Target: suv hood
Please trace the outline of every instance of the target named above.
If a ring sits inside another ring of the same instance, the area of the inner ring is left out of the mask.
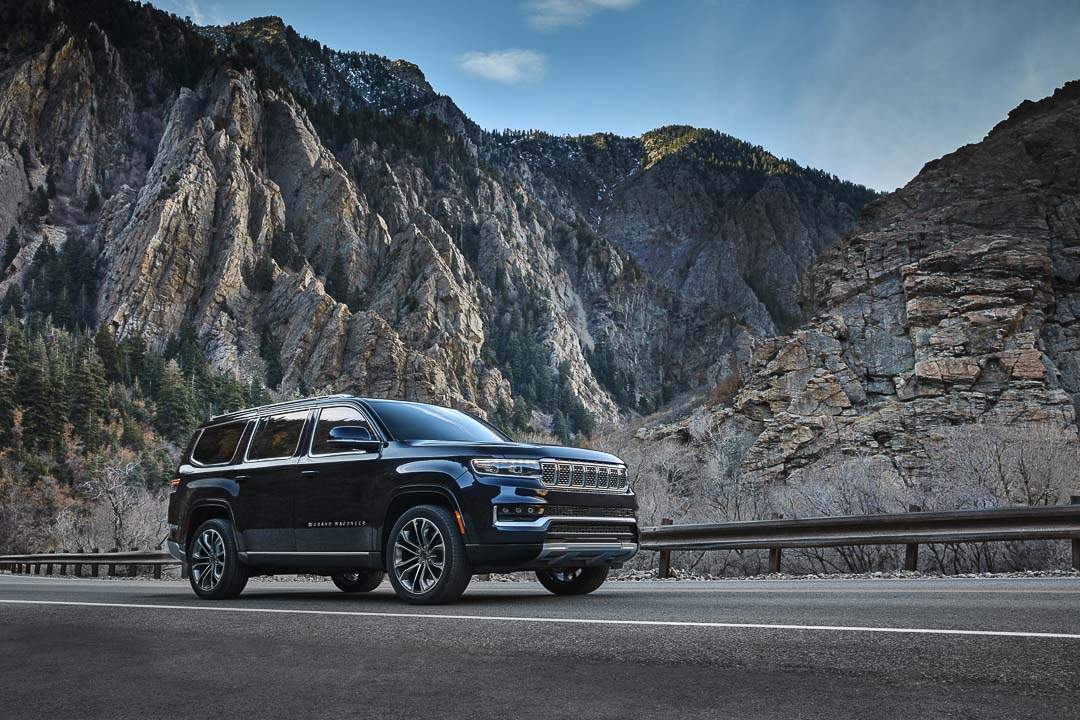
[[[476,443],[448,441],[413,440],[403,443],[411,447],[442,448],[449,454],[458,455],[469,455],[477,457],[518,458],[548,458],[584,462],[607,463],[623,463],[618,457],[607,453],[579,448],[521,443]]]

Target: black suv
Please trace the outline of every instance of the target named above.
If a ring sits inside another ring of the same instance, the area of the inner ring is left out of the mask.
[[[270,405],[216,417],[196,431],[182,458],[168,506],[168,551],[185,565],[193,589],[200,597],[214,599],[238,596],[250,575],[296,573],[329,575],[344,592],[368,592],[379,585],[387,573],[398,596],[412,604],[451,602],[462,594],[474,573],[534,570],[543,586],[557,594],[587,594],[602,585],[611,567],[617,567],[638,552],[637,502],[629,486],[625,464],[612,455],[583,449],[516,443],[493,426],[463,412],[425,404],[335,395]]]

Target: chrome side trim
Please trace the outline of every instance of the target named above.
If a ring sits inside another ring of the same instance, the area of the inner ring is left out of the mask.
[[[366,552],[356,553],[336,553],[328,552],[322,553],[318,552],[306,553],[299,553],[292,551],[248,551],[246,555],[304,555],[320,557],[327,555],[331,555],[338,557],[345,555],[352,557],[366,557],[370,555],[378,555],[378,553],[370,553]]]
[[[492,510],[493,518],[493,526],[498,529],[521,528],[546,531],[549,524],[554,521],[559,521],[603,523],[623,523],[637,525],[637,519],[599,516],[545,516],[533,521],[498,521],[497,510],[494,506]]]

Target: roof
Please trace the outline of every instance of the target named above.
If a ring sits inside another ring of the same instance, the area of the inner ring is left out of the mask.
[[[283,411],[305,409],[327,401],[348,399],[361,400],[362,398],[349,394],[329,394],[278,402],[260,406],[243,409],[215,416],[201,426],[215,424],[234,419],[243,419],[255,414],[262,414],[268,411]]]

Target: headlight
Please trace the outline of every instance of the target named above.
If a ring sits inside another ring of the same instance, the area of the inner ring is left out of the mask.
[[[472,468],[477,474],[510,477],[540,477],[542,472],[540,462],[536,460],[516,459],[472,459],[471,464]]]

